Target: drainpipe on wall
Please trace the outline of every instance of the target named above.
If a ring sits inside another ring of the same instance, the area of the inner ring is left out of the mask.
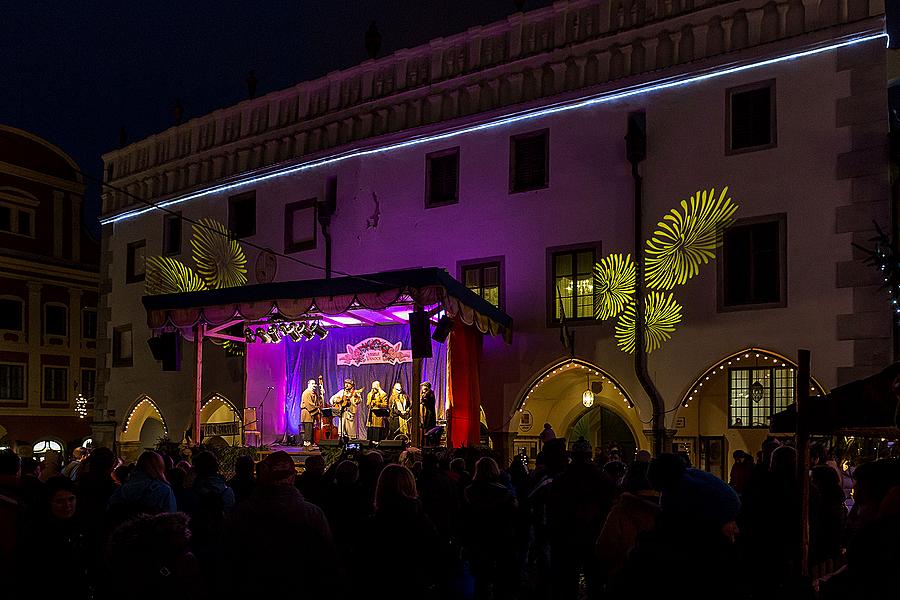
[[[330,232],[331,219],[336,210],[336,201],[337,177],[331,177],[326,181],[325,192],[325,200],[319,202],[317,208],[317,216],[322,232],[325,245],[325,279],[332,279],[332,240]]]
[[[638,380],[651,402],[653,411],[652,420],[652,433],[654,454],[658,455],[669,450],[666,443],[667,435],[665,424],[665,403],[647,369],[647,355],[644,334],[645,292],[643,275],[644,265],[642,242],[643,237],[642,224],[642,178],[639,171],[639,165],[646,157],[646,120],[644,111],[630,113],[628,117],[628,129],[626,137],[626,156],[631,165],[634,184],[634,259],[636,271],[635,290],[636,311],[635,360],[635,372]]]

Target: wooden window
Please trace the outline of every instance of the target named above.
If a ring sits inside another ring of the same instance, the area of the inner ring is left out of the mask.
[[[510,193],[514,193],[545,188],[549,186],[549,129],[513,136],[510,140]]]
[[[228,227],[230,231],[237,239],[254,236],[256,232],[256,223],[257,219],[256,206],[256,194],[254,190],[240,195],[229,197]]]
[[[434,207],[457,203],[459,198],[458,194],[459,180],[459,147],[447,150],[431,153],[426,156],[426,207]]]
[[[133,347],[132,328],[131,324],[119,326],[114,328],[113,335],[113,355],[112,359],[113,367],[131,367],[133,363]]]
[[[126,268],[126,283],[132,283],[144,281],[145,277],[146,245],[146,240],[140,240],[127,245]]]
[[[730,89],[727,92],[727,153],[738,153],[775,147],[777,142],[775,81],[771,80]]]
[[[68,335],[68,311],[66,306],[59,304],[48,304],[44,305],[44,335],[51,336],[64,336]]]
[[[64,403],[68,402],[68,369],[64,367],[55,367],[45,366],[43,370],[43,402],[50,403]]]
[[[167,256],[172,256],[180,254],[182,250],[182,222],[181,213],[173,215],[166,215],[164,218],[163,243],[163,254]]]
[[[26,379],[26,364],[4,363],[0,365],[0,402],[24,402],[26,399],[25,393]]]
[[[754,308],[770,308],[786,306],[786,215],[772,216],[740,220],[725,231],[721,253],[719,299],[720,310],[728,310]]]
[[[549,304],[548,311],[550,324],[558,324],[563,315],[567,322],[576,321],[590,322],[594,320],[594,302],[593,269],[598,251],[597,245],[549,249],[548,254],[548,280],[549,284],[548,297]]]
[[[317,244],[317,201],[314,197],[306,200],[298,201],[285,205],[284,222],[284,241],[285,253],[291,253],[315,249]]]
[[[466,287],[495,306],[500,307],[503,301],[502,282],[502,260],[488,260],[481,262],[473,262],[461,263],[459,269],[461,279]]]
[[[24,315],[24,304],[21,299],[13,298],[0,298],[0,330],[23,331]]]

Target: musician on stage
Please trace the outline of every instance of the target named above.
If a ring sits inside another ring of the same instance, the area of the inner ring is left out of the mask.
[[[401,383],[397,382],[394,386],[389,401],[391,415],[390,428],[392,437],[404,436],[409,440],[409,430],[408,423],[411,416],[411,407],[408,395],[403,390]]]
[[[344,388],[332,396],[330,400],[331,405],[340,409],[341,415],[340,419],[341,427],[341,435],[350,438],[356,438],[357,436],[355,419],[357,408],[361,401],[361,394],[359,390],[355,389],[355,385],[352,379],[345,379],[344,384]]]
[[[424,432],[428,432],[436,426],[436,399],[431,383],[426,381],[421,384],[420,389],[420,401],[422,409]]]
[[[387,417],[376,415],[375,410],[388,410],[388,395],[381,387],[380,381],[372,381],[372,387],[367,397],[367,405],[369,412],[367,427],[369,440],[378,442],[385,438],[385,428],[387,424]]]
[[[318,393],[316,381],[314,379],[310,379],[306,388],[302,394],[301,399],[301,417],[303,445],[310,446],[313,442],[314,423],[319,413]]]

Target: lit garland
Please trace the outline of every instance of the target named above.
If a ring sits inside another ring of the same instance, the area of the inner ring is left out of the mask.
[[[900,255],[894,248],[889,236],[875,223],[877,235],[868,241],[875,243],[874,249],[869,249],[853,242],[853,246],[867,254],[865,262],[876,266],[880,271],[883,281],[882,285],[887,291],[895,318],[900,319]]]
[[[137,402],[129,413],[125,421],[125,425],[122,432],[127,432],[131,425],[132,420],[138,410],[142,405],[147,404],[151,407],[159,418],[160,421],[163,425],[164,431],[168,436],[168,431],[166,423],[159,409],[154,402],[151,401],[148,397],[144,397],[138,402]]]
[[[573,359],[552,369],[548,369],[539,375],[529,389],[519,408],[519,413],[523,412],[528,401],[541,385],[558,374],[579,368],[583,370],[587,370],[590,375],[598,376],[605,382],[612,386],[613,391],[617,392],[622,399],[629,408],[633,409],[635,406],[628,396],[626,396],[621,385],[608,374],[597,370],[590,366]]]
[[[79,418],[83,419],[87,417],[88,411],[87,407],[88,401],[84,396],[84,395],[79,392],[76,396],[75,401],[75,411]]]
[[[697,191],[690,199],[680,201],[681,210],[673,209],[659,221],[651,239],[646,241],[644,278],[647,288],[654,290],[647,294],[643,327],[646,351],[650,354],[670,338],[682,316],[682,308],[673,295],[659,290],[668,290],[685,283],[698,274],[701,267],[715,258],[716,249],[722,244],[724,230],[733,222],[733,217],[738,208],[728,195],[728,185],[717,194],[715,188]],[[604,320],[618,316],[615,331],[618,346],[623,352],[634,353],[636,341],[635,265],[630,254],[612,254],[600,260],[594,268],[595,298],[595,319]]]

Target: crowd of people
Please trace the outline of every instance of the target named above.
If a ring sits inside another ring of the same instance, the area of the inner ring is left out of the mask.
[[[842,470],[822,452],[814,452],[810,473],[808,576],[801,576],[801,501],[795,448],[769,439],[756,458],[740,451],[728,482],[692,467],[684,455],[639,453],[628,463],[593,449],[583,438],[572,442],[547,435],[534,466],[521,454],[502,468],[493,452],[475,449],[423,453],[411,448],[394,457],[375,451],[347,451],[327,466],[322,455],[308,456],[299,475],[292,456],[280,450],[255,463],[249,456],[239,457],[227,481],[214,454],[201,450],[185,460],[146,450],[133,465],[121,465],[110,449],[80,450],[66,467],[45,464],[0,451],[0,559],[7,581],[20,582],[31,593],[69,598],[248,597],[276,592],[298,598],[378,597],[507,599],[518,598],[652,598],[684,592],[695,598],[894,598],[900,589],[900,463],[895,459],[876,460],[856,467],[850,487]],[[853,489],[850,511],[844,489]]]

